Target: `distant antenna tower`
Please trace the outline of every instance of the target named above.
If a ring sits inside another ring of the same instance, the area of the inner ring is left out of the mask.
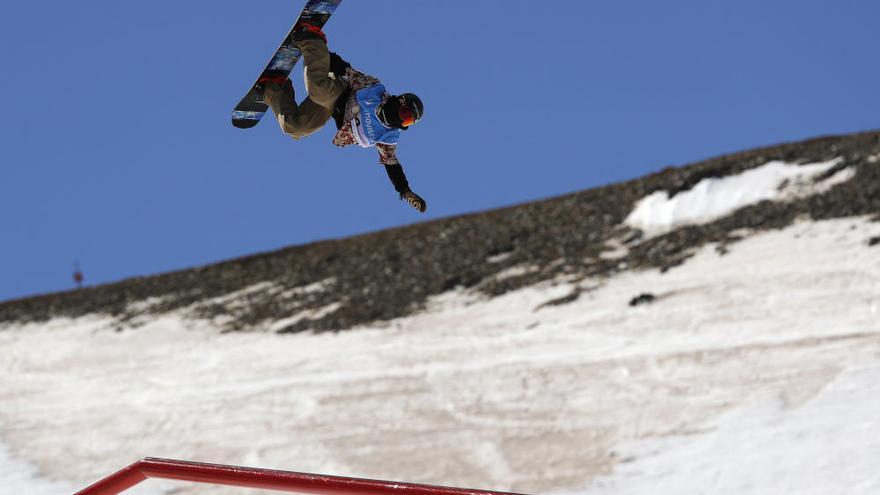
[[[84,277],[79,265],[79,261],[76,261],[73,276],[74,281],[77,287],[78,288],[82,288]]]

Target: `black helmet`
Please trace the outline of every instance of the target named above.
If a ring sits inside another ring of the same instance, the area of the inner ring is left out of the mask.
[[[379,110],[380,119],[388,126],[404,130],[419,121],[424,116],[424,107],[422,101],[414,94],[410,93],[406,93],[396,96],[389,96],[382,105]]]
[[[416,95],[412,93],[405,93],[399,96],[399,99],[401,103],[399,111],[402,123],[404,124],[404,127],[408,127],[418,122],[424,116],[424,107],[420,98]],[[411,120],[412,123],[406,124],[407,120]],[[411,113],[411,117],[404,114]]]

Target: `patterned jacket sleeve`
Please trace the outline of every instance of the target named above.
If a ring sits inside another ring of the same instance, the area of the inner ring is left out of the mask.
[[[381,164],[386,165],[394,165],[400,163],[396,155],[396,145],[388,145],[379,143],[381,144],[375,144],[379,154],[379,160]]]

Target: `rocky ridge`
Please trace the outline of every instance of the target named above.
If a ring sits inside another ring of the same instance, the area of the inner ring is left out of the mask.
[[[0,324],[38,322],[55,318],[102,314],[116,318],[121,328],[167,312],[185,310],[190,317],[212,319],[230,331],[265,330],[282,332],[337,331],[393,319],[421,310],[431,297],[461,286],[489,297],[563,276],[570,280],[602,279],[624,270],[655,268],[667,270],[686,261],[696,248],[716,242],[721,252],[747,232],[783,228],[800,217],[817,220],[869,214],[880,221],[880,131],[777,145],[720,157],[677,168],[671,167],[642,178],[541,201],[342,239],[318,242],[183,271],[127,280],[112,284],[0,303]],[[647,239],[640,231],[624,226],[623,222],[639,200],[655,191],[667,191],[671,196],[688,190],[705,178],[731,176],[776,160],[800,164],[821,162],[839,158],[839,162],[826,176],[851,167],[857,175],[821,194],[785,202],[763,201],[708,224],[684,227]],[[564,304],[580,297],[577,290],[551,304]],[[878,245],[877,239],[865,239],[869,245]]]

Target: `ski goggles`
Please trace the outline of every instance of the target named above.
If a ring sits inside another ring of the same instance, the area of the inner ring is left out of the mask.
[[[416,115],[412,108],[401,98],[399,101],[399,109],[398,113],[401,123],[402,127],[408,127],[416,123]]]

